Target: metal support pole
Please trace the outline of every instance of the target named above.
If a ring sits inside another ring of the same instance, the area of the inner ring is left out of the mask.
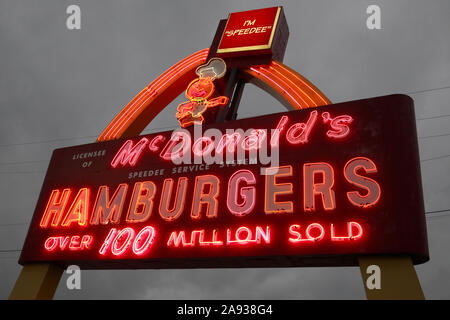
[[[237,112],[241,99],[245,84],[245,80],[239,79],[236,84],[234,92],[231,100],[229,104],[228,112],[226,117],[226,121],[229,121],[236,120],[237,116]]]
[[[57,265],[56,264],[45,264],[32,264],[24,265],[21,272],[9,297],[10,300],[43,300],[52,299],[58,286],[60,280],[64,269]]]
[[[366,293],[367,300],[424,300],[425,298],[418,278],[412,261],[411,257],[401,256],[368,256],[366,257],[359,257],[359,264]],[[377,281],[376,277],[379,277],[379,286],[375,287],[373,283]]]
[[[239,70],[235,67],[231,69],[229,77],[227,82],[226,87],[224,94],[226,96],[230,98],[228,103],[224,106],[220,107],[217,114],[215,123],[221,123],[226,121],[233,94],[238,80],[238,76]]]

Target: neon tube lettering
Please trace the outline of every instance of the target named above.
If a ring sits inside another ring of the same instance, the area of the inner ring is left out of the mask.
[[[253,129],[248,136],[245,137],[242,142],[242,149],[247,151],[260,149],[265,140],[267,135],[265,130],[261,129]]]
[[[331,224],[331,241],[335,241],[356,240],[361,238],[363,234],[363,230],[360,224],[356,222],[347,222],[347,236],[336,236],[335,233],[335,228],[333,224]],[[358,233],[357,234],[353,234],[353,230],[356,228]]]
[[[153,138],[149,144],[149,150],[153,152],[158,152],[160,147],[160,143],[164,141],[165,139],[165,137],[161,135],[157,135],[157,136]]]
[[[352,123],[353,122],[353,118],[351,116],[347,115],[343,115],[332,118],[331,117],[329,112],[323,112],[322,116],[324,123],[328,123],[329,122],[332,129],[328,130],[326,134],[327,134],[327,136],[331,138],[338,139],[345,138],[350,133],[350,129],[348,125]]]
[[[195,178],[193,201],[191,211],[191,218],[195,219],[199,219],[202,208],[202,205],[206,205],[206,215],[209,219],[217,216],[218,204],[217,197],[219,193],[220,185],[220,181],[217,176],[211,175],[202,175]],[[205,186],[209,186],[209,191],[205,191]]]
[[[178,218],[184,209],[186,193],[187,191],[188,180],[185,176],[178,179],[177,187],[174,197],[174,203],[171,209],[169,209],[169,202],[172,197],[172,195],[174,180],[170,178],[164,180],[161,199],[159,207],[159,213],[162,218],[167,221],[172,221]]]
[[[205,154],[207,154],[211,153],[214,148],[214,143],[210,137],[201,137],[195,141],[192,147],[193,152],[196,156],[201,157]]]
[[[51,224],[51,225],[55,227],[59,225],[62,215],[66,206],[68,202],[68,199],[71,193],[71,189],[64,189],[61,194],[60,189],[52,190],[51,194],[47,203],[46,208],[42,217],[40,224],[40,228],[46,228],[51,217],[53,214],[53,218]]]
[[[308,163],[303,165],[304,181],[304,211],[316,211],[315,202],[315,195],[321,195],[323,206],[325,210],[332,210],[336,208],[335,199],[335,194],[332,188],[334,184],[334,175],[333,168],[327,163],[320,162],[318,163]],[[322,183],[316,183],[315,178],[316,174],[322,174]]]
[[[110,223],[115,224],[119,223],[119,222],[123,208],[128,187],[128,184],[123,183],[118,186],[110,200],[109,195],[109,186],[100,186],[97,195],[94,205],[90,222],[91,225],[98,225],[99,223],[104,225]]]
[[[202,237],[202,241],[198,243],[202,246],[210,246],[208,245],[218,246],[223,245],[223,241],[218,240],[218,234],[216,229],[214,229],[213,232],[212,236],[212,240],[210,241],[204,241]]]
[[[44,245],[45,250],[52,252],[58,248],[62,251],[68,248],[69,250],[74,251],[90,249],[93,241],[93,236],[89,235],[78,236],[77,234],[73,236],[56,236],[50,237],[45,240]]]
[[[227,133],[223,135],[222,136],[217,145],[216,148],[215,152],[219,154],[223,153],[225,148],[226,148],[226,152],[233,153],[236,151],[239,142],[241,141],[242,137],[241,133],[237,132],[235,132],[231,134]]]
[[[235,231],[233,240],[232,235],[231,229],[227,228],[227,242],[226,240],[227,245],[235,243],[243,245],[251,243],[255,243],[260,244],[263,239],[265,243],[270,243],[271,239],[270,234],[270,227],[266,226],[265,232],[262,227],[256,225],[255,232],[255,236],[253,239],[251,229],[245,226],[241,226]],[[242,236],[243,232],[245,236]]]
[[[141,256],[147,254],[155,237],[155,229],[151,226],[146,226],[138,233],[133,243],[132,249],[134,254]]]
[[[154,183],[150,181],[146,181],[144,182],[136,182],[134,186],[131,201],[126,219],[127,223],[132,223],[143,222],[149,219],[151,215],[153,207],[153,199],[155,195],[156,191],[156,187]]]
[[[167,242],[167,246],[169,247],[172,246],[179,247],[181,243],[183,246],[192,245],[190,242],[189,245],[186,241],[186,238],[185,231],[179,231],[181,232],[173,231],[170,236]]]
[[[149,141],[144,136],[137,144],[133,146],[133,140],[128,140],[124,143],[115,156],[112,161],[111,166],[116,169],[119,165],[126,166],[127,164],[131,166],[135,166],[143,151]]]
[[[61,226],[66,227],[70,226],[73,222],[77,222],[79,226],[84,226],[87,224],[89,204],[90,192],[90,188],[81,188],[79,191],[67,213],[61,225]]]
[[[305,242],[314,242],[319,241],[323,239],[325,235],[325,231],[322,225],[318,223],[311,223],[306,229],[306,238],[302,238],[301,234],[299,231],[301,227],[300,225],[296,224],[291,225],[289,228],[289,232],[290,236],[295,236],[295,238],[289,237],[288,241],[292,243]],[[319,234],[315,236],[312,235],[312,230],[315,229],[319,230]]]
[[[170,160],[175,161],[183,157],[189,150],[191,143],[191,138],[189,133],[184,131],[177,131],[172,134],[170,141],[165,145],[159,156],[165,160]]]
[[[227,206],[230,212],[235,215],[239,216],[243,216],[251,212],[255,206],[255,202],[256,188],[253,186],[248,186],[256,184],[256,180],[254,175],[251,171],[247,170],[237,170],[230,178],[228,184],[227,202]],[[247,186],[239,188],[240,182],[244,182]],[[239,204],[238,200],[239,196],[242,200]]]
[[[276,195],[289,194],[293,194],[293,187],[292,183],[277,183],[276,181],[277,177],[288,177],[292,176],[292,166],[283,166],[281,167],[275,167],[265,168],[265,205],[264,209],[266,214],[277,213],[281,213],[285,212],[288,213],[293,212],[293,205],[292,201],[276,202]]]
[[[106,254],[109,249],[114,238],[116,237],[117,233],[117,229],[115,228],[111,228],[100,249],[99,248],[99,253],[102,255],[106,255]]]
[[[81,240],[80,247],[81,250],[86,249],[90,249],[91,245],[93,241],[93,236],[89,235],[83,235]]]
[[[135,232],[132,228],[128,227],[123,229],[117,234],[111,245],[111,251],[113,255],[118,256],[119,256],[125,253],[132,244],[132,239],[133,241],[135,234]]]
[[[347,192],[347,196],[350,202],[355,206],[363,208],[367,208],[374,205],[379,201],[381,194],[381,189],[379,184],[374,180],[370,178],[362,176],[356,172],[360,170],[366,173],[377,173],[377,167],[373,161],[364,157],[357,157],[348,161],[344,168],[344,175],[348,182],[367,191],[366,195],[361,195],[360,191],[353,191]]]
[[[282,116],[279,121],[271,137],[270,143],[271,147],[278,147],[279,145],[279,141],[280,135],[284,130],[286,125],[289,120],[287,116]]]
[[[304,123],[297,123],[292,125],[288,130],[286,134],[287,141],[292,144],[304,144],[308,142],[310,134],[317,120],[318,112],[315,110],[310,113],[309,119],[306,124]]]

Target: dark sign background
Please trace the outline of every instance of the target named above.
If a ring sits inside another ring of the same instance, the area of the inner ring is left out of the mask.
[[[293,194],[278,196],[276,201],[293,201],[294,213],[264,214],[264,176],[259,175],[260,165],[243,165],[220,168],[216,164],[208,171],[200,171],[189,174],[172,174],[173,162],[161,160],[156,154],[145,153],[135,167],[111,168],[110,163],[116,152],[126,140],[117,140],[54,150],[19,263],[23,264],[37,262],[53,262],[63,265],[76,264],[84,268],[181,268],[204,267],[259,267],[357,265],[357,255],[410,255],[415,263],[422,263],[428,260],[428,251],[414,111],[412,99],[402,94],[355,101],[316,108],[262,116],[214,125],[217,129],[238,128],[275,128],[282,115],[289,115],[289,125],[298,122],[306,122],[311,111],[330,112],[332,117],[345,114],[353,117],[350,134],[344,140],[332,140],[325,135],[330,126],[325,126],[319,118],[307,144],[294,146],[287,143],[283,134],[280,144],[280,165],[293,165],[292,177],[278,178],[278,182],[293,183]],[[133,227],[137,232],[146,225],[152,225],[156,230],[155,242],[146,256],[137,258],[131,254],[123,256],[119,259],[111,255],[101,256],[98,251],[112,226],[74,226],[68,228],[56,227],[40,228],[39,224],[52,189],[72,188],[73,192],[69,200],[70,204],[79,188],[91,187],[90,213],[99,185],[110,186],[110,197],[120,183],[128,183],[129,187],[120,222],[115,228]],[[205,239],[210,239],[213,229],[219,229],[220,239],[224,241],[227,228],[235,229],[241,226],[246,226],[253,230],[257,226],[271,226],[271,243],[226,246],[188,247],[168,248],[166,244],[171,232],[185,230],[188,238],[192,230],[206,229]],[[334,189],[336,200],[336,209],[329,212],[324,211],[318,198],[316,198],[317,210],[311,213],[303,211],[303,163],[325,162],[333,166],[335,177]],[[350,191],[362,191],[346,181],[343,174],[343,168],[350,159],[361,156],[371,159],[377,166],[377,173],[364,174],[378,182],[381,188],[381,198],[375,206],[365,209],[357,208],[348,201],[346,193]],[[252,212],[243,217],[236,217],[229,212],[226,206],[226,195],[228,179],[238,169],[251,169],[257,180],[256,204]],[[218,218],[206,218],[203,212],[201,219],[192,220],[190,216],[194,177],[202,174],[214,174],[221,179]],[[170,178],[176,179],[185,175],[189,180],[185,209],[179,218],[172,222],[165,221],[157,214],[163,179]],[[134,182],[152,180],[157,187],[151,218],[144,223],[126,224],[125,219]],[[61,251],[47,252],[43,247],[46,237],[79,235],[88,234],[95,236],[92,249],[87,251]],[[307,225],[314,222],[320,223],[325,227],[327,234],[324,240],[312,243],[292,244],[288,242],[289,235],[288,230],[291,224]],[[364,236],[356,241],[334,242],[328,239],[328,225],[332,223],[341,231],[345,231],[347,221],[357,221],[364,229]],[[106,149],[106,156],[86,160],[94,161],[89,168],[82,168],[81,164],[86,159],[72,160],[73,154]],[[149,178],[128,179],[129,172],[166,168],[166,175]],[[165,132],[166,139],[170,137],[171,132]],[[145,135],[151,139],[158,134]],[[138,142],[142,137],[135,137],[133,141]]]

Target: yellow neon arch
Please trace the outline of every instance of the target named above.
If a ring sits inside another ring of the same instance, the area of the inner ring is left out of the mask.
[[[203,49],[181,60],[163,73],[140,92],[130,101],[108,125],[98,137],[97,141],[103,141],[139,135],[150,122],[172,101],[185,90],[192,79],[196,77],[195,70],[198,66],[205,63],[210,49]],[[266,66],[257,66],[242,70],[246,80],[258,86],[273,96],[289,109],[301,109],[330,104],[331,103],[325,95],[309,81],[293,70],[279,62],[272,60],[271,64]]]

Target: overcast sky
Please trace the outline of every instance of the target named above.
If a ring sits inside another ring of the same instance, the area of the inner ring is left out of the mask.
[[[219,20],[227,17],[227,13],[280,5],[284,6],[290,34],[284,62],[311,81],[326,94],[333,103],[396,93],[406,93],[450,86],[450,0],[416,0],[377,1],[335,0],[250,1],[196,0],[189,1],[99,0],[70,1],[50,0],[2,0],[0,5],[0,250],[21,250],[52,150],[56,148],[92,142],[117,113],[144,87],[168,67],[190,54],[210,45]],[[95,298],[222,299],[365,299],[359,268],[323,268],[103,271],[82,271],[82,290],[68,290],[65,286],[67,275],[63,276],[54,298],[61,299]],[[445,216],[429,216],[427,223],[431,261],[416,268],[426,297],[432,299],[450,299],[450,211]],[[450,156],[421,162],[426,211],[450,209]],[[413,94],[417,119],[450,114],[450,88]],[[284,107],[259,88],[247,84],[240,107],[239,118],[284,111]],[[21,269],[17,262],[19,252],[0,252],[0,298],[7,298]],[[421,158],[426,159],[450,155],[450,135],[419,139]],[[417,121],[419,138],[450,133],[450,116]],[[176,126],[176,100],[150,124],[149,128]],[[366,9],[371,3],[381,6],[381,30],[368,30],[366,26]],[[81,8],[81,30],[67,30],[66,25],[66,7],[77,3]]]

